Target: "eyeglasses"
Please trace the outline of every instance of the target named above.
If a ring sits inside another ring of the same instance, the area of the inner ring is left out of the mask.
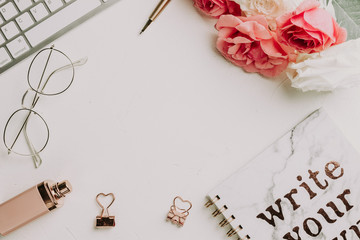
[[[66,91],[73,83],[75,72],[75,67],[86,64],[87,58],[81,59],[73,63],[68,56],[61,51],[51,46],[40,51],[33,59],[28,69],[27,77],[27,81],[30,88],[24,93],[21,102],[22,107],[14,112],[7,121],[4,130],[3,137],[3,141],[8,151],[8,154],[13,153],[24,156],[31,156],[37,169],[41,164],[42,160],[39,154],[44,150],[48,143],[49,139],[49,128],[47,123],[43,117],[37,112],[34,109],[39,101],[40,96],[53,96],[58,95]]]

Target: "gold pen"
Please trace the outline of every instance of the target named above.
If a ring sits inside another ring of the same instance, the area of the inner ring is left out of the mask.
[[[157,17],[163,10],[171,0],[161,0],[150,16],[148,20],[143,28],[140,33],[140,34],[144,32],[147,28]]]

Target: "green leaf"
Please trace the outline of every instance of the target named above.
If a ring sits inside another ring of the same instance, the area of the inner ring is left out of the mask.
[[[347,40],[360,38],[360,0],[331,0],[332,4],[335,10],[336,18],[340,26],[346,28],[347,32],[348,32],[348,36]]]

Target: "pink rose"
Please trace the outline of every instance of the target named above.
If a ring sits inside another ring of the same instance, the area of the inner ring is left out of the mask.
[[[236,16],[241,16],[242,12],[239,4],[234,1],[230,0],[226,0],[227,3],[228,13],[233,15]]]
[[[239,4],[231,0],[194,0],[194,6],[199,10],[205,14],[209,16],[217,18],[224,14],[228,14],[229,13],[235,15],[241,15],[241,10]]]
[[[248,72],[257,72],[267,77],[273,77],[278,75],[285,70],[289,62],[289,58],[288,54],[280,45],[275,38],[275,34],[270,31],[265,16],[259,15],[248,17],[237,17],[230,15],[222,15],[219,19],[216,25],[217,30],[219,30],[217,44],[217,48],[223,56],[234,64],[241,67]]]
[[[319,8],[320,4],[317,0],[305,0],[297,7],[295,11],[285,14],[277,19],[277,34],[279,41],[299,51],[299,52],[310,53],[319,52],[334,45],[344,42],[346,39],[347,33],[345,29],[340,27],[332,16],[326,10]]]

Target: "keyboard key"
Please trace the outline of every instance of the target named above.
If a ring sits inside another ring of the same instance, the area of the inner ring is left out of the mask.
[[[11,58],[5,49],[6,48],[0,48],[0,67],[3,67],[4,66],[12,60]]]
[[[97,7],[101,5],[100,1],[96,0],[78,0],[64,8],[50,17],[45,21],[36,26],[25,33],[28,40],[33,47],[37,45],[59,31],[71,23],[75,21]]]
[[[19,33],[19,30],[14,22],[15,21],[12,21],[2,27],[1,28],[2,31],[7,39],[10,39]]]
[[[16,18],[16,20],[19,26],[22,30],[24,30],[28,28],[34,24],[34,22],[29,13],[27,12],[25,12],[25,13]]]
[[[31,7],[31,12],[34,17],[36,21],[39,21],[44,18],[49,14],[45,7],[43,3],[39,3],[39,4],[32,8]]]
[[[30,49],[23,36],[20,36],[18,37],[9,43],[8,42],[7,46],[12,56],[15,58],[19,57],[21,55],[26,52]]]
[[[5,40],[6,41],[4,37],[0,32],[0,44],[1,46],[4,42],[5,44]]]
[[[0,8],[0,11],[5,20],[9,20],[10,19],[16,15],[18,14],[18,10],[17,10],[12,2],[10,2],[6,4]]]
[[[31,0],[14,0],[15,4],[16,4],[20,11],[23,11],[28,8],[33,4]]]
[[[63,5],[62,1],[60,0],[45,0],[45,2],[50,10],[52,12],[53,12],[62,7]]]
[[[0,16],[0,25],[4,23],[4,21]]]

